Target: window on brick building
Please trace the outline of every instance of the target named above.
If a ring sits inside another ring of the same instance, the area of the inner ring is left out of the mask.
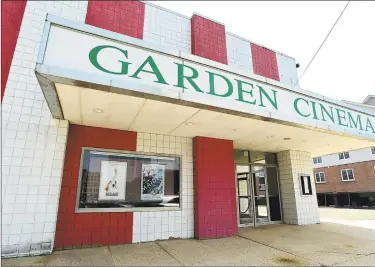
[[[372,147],[371,150],[372,154],[375,155],[375,147]]]
[[[315,177],[316,183],[324,183],[326,182],[325,177],[325,173],[323,172],[317,172],[316,174],[315,172]]]
[[[164,209],[179,208],[180,204],[180,158],[177,156],[173,156],[128,152],[91,149],[92,148],[84,148],[82,155],[77,207],[78,211],[108,211],[109,208],[113,210],[126,209],[130,210],[151,208],[156,209]]]
[[[350,158],[349,152],[345,152],[337,154],[339,155],[339,159],[342,160],[342,159],[346,159]]]
[[[341,172],[342,180],[345,181],[350,181],[355,180],[354,176],[354,172],[353,169],[342,169]]]
[[[315,157],[314,159],[313,157],[313,162],[314,164],[321,163],[322,163],[322,158],[320,157]]]

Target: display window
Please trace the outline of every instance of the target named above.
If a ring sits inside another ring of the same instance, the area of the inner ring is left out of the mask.
[[[142,210],[153,209],[159,209],[163,210],[180,208],[180,176],[181,162],[179,156],[170,155],[148,154],[133,152],[107,150],[91,148],[83,148],[82,152],[80,168],[76,212],[107,211],[122,211],[138,209]]]

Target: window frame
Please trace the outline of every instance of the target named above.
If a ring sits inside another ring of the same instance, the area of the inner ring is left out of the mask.
[[[315,178],[315,182],[318,184],[322,184],[326,183],[325,174],[324,172],[317,172],[314,174]],[[322,183],[321,179],[321,175],[322,173],[324,177],[324,181]],[[320,181],[318,182],[316,178],[318,178],[316,176],[318,173]]]
[[[314,164],[318,164],[322,163],[322,157],[321,156],[319,157],[315,157],[313,158],[313,162]],[[321,161],[318,160],[319,158],[320,160]]]
[[[340,170],[343,183],[344,182],[356,181],[355,180],[354,169],[352,168],[348,169],[342,169]],[[349,179],[349,176],[348,171],[351,171],[352,173],[353,179]],[[348,179],[345,180],[343,174],[343,172],[344,170]]]
[[[146,152],[136,151],[123,150],[109,149],[90,147],[82,147],[81,150],[80,166],[78,176],[79,174],[78,180],[76,197],[75,208],[75,213],[95,213],[99,212],[103,213],[122,212],[137,212],[144,211],[142,212],[151,211],[182,211],[183,196],[182,175],[183,166],[182,163],[182,155],[171,154]],[[170,157],[179,158],[180,170],[180,182],[179,186],[180,194],[180,202],[178,207],[144,207],[122,208],[79,208],[79,203],[82,181],[83,164],[85,151],[91,151],[89,150],[98,152],[122,154],[128,154],[149,156],[164,157]]]
[[[349,159],[350,157],[350,153],[347,151],[345,152],[338,153],[339,159],[340,160]],[[347,158],[346,156],[347,154]]]

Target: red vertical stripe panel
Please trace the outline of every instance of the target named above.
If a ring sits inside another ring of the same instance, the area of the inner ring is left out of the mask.
[[[23,17],[26,5],[26,1],[1,1],[1,49],[2,47],[1,54],[1,100],[3,99],[11,65],[17,41]]]
[[[229,63],[228,62],[227,57],[227,52],[225,30],[225,26],[210,20],[197,15],[193,15],[191,22],[191,30],[192,54],[199,56],[218,62],[225,64]]]
[[[145,8],[145,3],[138,1],[99,1],[89,0],[85,23],[90,25],[133,37],[140,39],[143,39]]]
[[[279,81],[280,80],[277,62],[276,53],[266,48],[259,46],[255,44],[251,43],[251,49],[253,65],[254,73],[265,77],[268,78]]]

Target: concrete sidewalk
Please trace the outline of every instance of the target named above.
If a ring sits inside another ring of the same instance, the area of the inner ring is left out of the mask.
[[[10,259],[3,259],[2,266],[182,266],[318,266],[322,265],[329,266],[375,266],[375,230],[329,223],[323,223],[317,225],[305,226],[273,225],[257,228],[241,228],[238,235],[227,238],[208,240],[172,240],[126,245],[58,251],[49,256],[29,257]]]
[[[320,207],[319,210],[321,222],[328,222],[332,223],[341,224],[366,228],[371,229],[375,229],[375,209],[358,209],[324,208]]]

